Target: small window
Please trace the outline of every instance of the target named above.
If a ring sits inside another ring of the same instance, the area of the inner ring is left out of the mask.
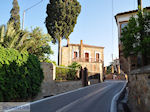
[[[122,32],[123,32],[123,28],[127,26],[128,24],[128,22],[124,22],[120,24],[120,37]]]
[[[75,50],[74,54],[74,58],[77,58],[78,56],[78,54]]]
[[[96,53],[96,62],[99,62],[100,58],[100,54],[98,53]]]
[[[88,62],[89,62],[89,53],[85,53],[85,61]]]

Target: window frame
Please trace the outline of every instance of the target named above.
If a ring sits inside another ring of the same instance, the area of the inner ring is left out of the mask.
[[[119,22],[120,35],[121,38],[121,36],[122,30],[121,25],[127,23],[127,25],[129,21],[123,21]]]
[[[89,55],[89,61],[87,62],[91,62],[91,57],[90,53],[91,55],[90,51],[84,51],[84,59],[85,57],[85,53],[88,53]]]
[[[101,53],[96,51],[95,54],[95,62],[99,62],[100,62],[101,58]],[[99,60],[97,61],[96,54],[99,54]]]

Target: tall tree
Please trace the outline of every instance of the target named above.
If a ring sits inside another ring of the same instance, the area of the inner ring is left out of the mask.
[[[11,14],[11,18],[10,16],[9,22],[14,22],[14,26],[15,30],[19,30],[20,28],[20,15],[19,14],[20,8],[18,4],[18,1],[17,0],[13,0],[13,7],[10,12]]]
[[[61,40],[63,39],[67,39],[73,30],[77,21],[77,18],[80,13],[81,9],[81,6],[77,0],[50,0],[50,2],[47,6],[47,10],[46,12],[47,14],[46,21],[45,21],[48,32],[51,36],[53,39],[53,43],[59,42],[58,43],[58,65],[62,64],[61,63]]]
[[[141,65],[145,65],[150,64],[150,34],[150,13],[146,11],[142,12],[141,9],[138,13],[136,19],[135,17],[131,17],[128,23],[128,25],[124,28],[123,29],[122,36],[121,40],[123,44],[123,50],[126,57],[130,56],[131,54],[134,55],[140,55],[142,57],[142,61]]]
[[[49,55],[54,53],[53,52],[50,47],[49,43],[51,40],[51,38],[49,34],[43,34],[42,31],[38,27],[32,30],[32,32],[24,31],[20,30],[16,31],[13,26],[13,23],[8,23],[6,28],[3,24],[0,28],[0,45],[6,48],[12,48],[17,50],[21,52],[26,50],[31,54],[33,54],[37,56],[40,60],[41,61],[48,59]]]
[[[40,60],[41,61],[43,61],[49,59],[50,54],[53,54],[53,52],[50,46],[50,42],[52,39],[49,34],[43,34],[42,30],[41,29],[37,27],[38,28],[33,29],[31,33],[30,32],[30,37],[33,41],[32,46],[31,46],[27,49],[29,53],[36,55]]]
[[[7,27],[4,26],[4,25],[0,27],[0,45],[1,45],[6,48],[13,48],[20,51],[20,52],[27,49],[28,47],[33,46],[31,45],[34,41],[30,39],[28,39],[29,37],[29,33],[26,31],[22,31],[20,30],[16,32],[16,30],[15,30],[13,25],[15,24],[12,22],[11,22],[7,24]]]

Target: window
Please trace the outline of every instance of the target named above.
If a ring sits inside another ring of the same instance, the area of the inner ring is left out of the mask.
[[[96,62],[99,62],[100,56],[100,54],[98,53],[96,53]]]
[[[95,56],[94,61],[96,62],[100,62],[100,52],[95,51]]]
[[[78,56],[78,52],[75,51],[74,54],[74,58],[77,58]]]
[[[128,22],[124,22],[120,24],[120,36],[123,31],[122,29],[128,25]]]
[[[85,53],[85,61],[88,62],[89,62],[89,53]]]

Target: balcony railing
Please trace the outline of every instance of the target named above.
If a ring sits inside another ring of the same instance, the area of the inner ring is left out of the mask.
[[[103,61],[97,58],[73,58],[72,61],[75,62],[88,62],[97,63],[101,63]]]

